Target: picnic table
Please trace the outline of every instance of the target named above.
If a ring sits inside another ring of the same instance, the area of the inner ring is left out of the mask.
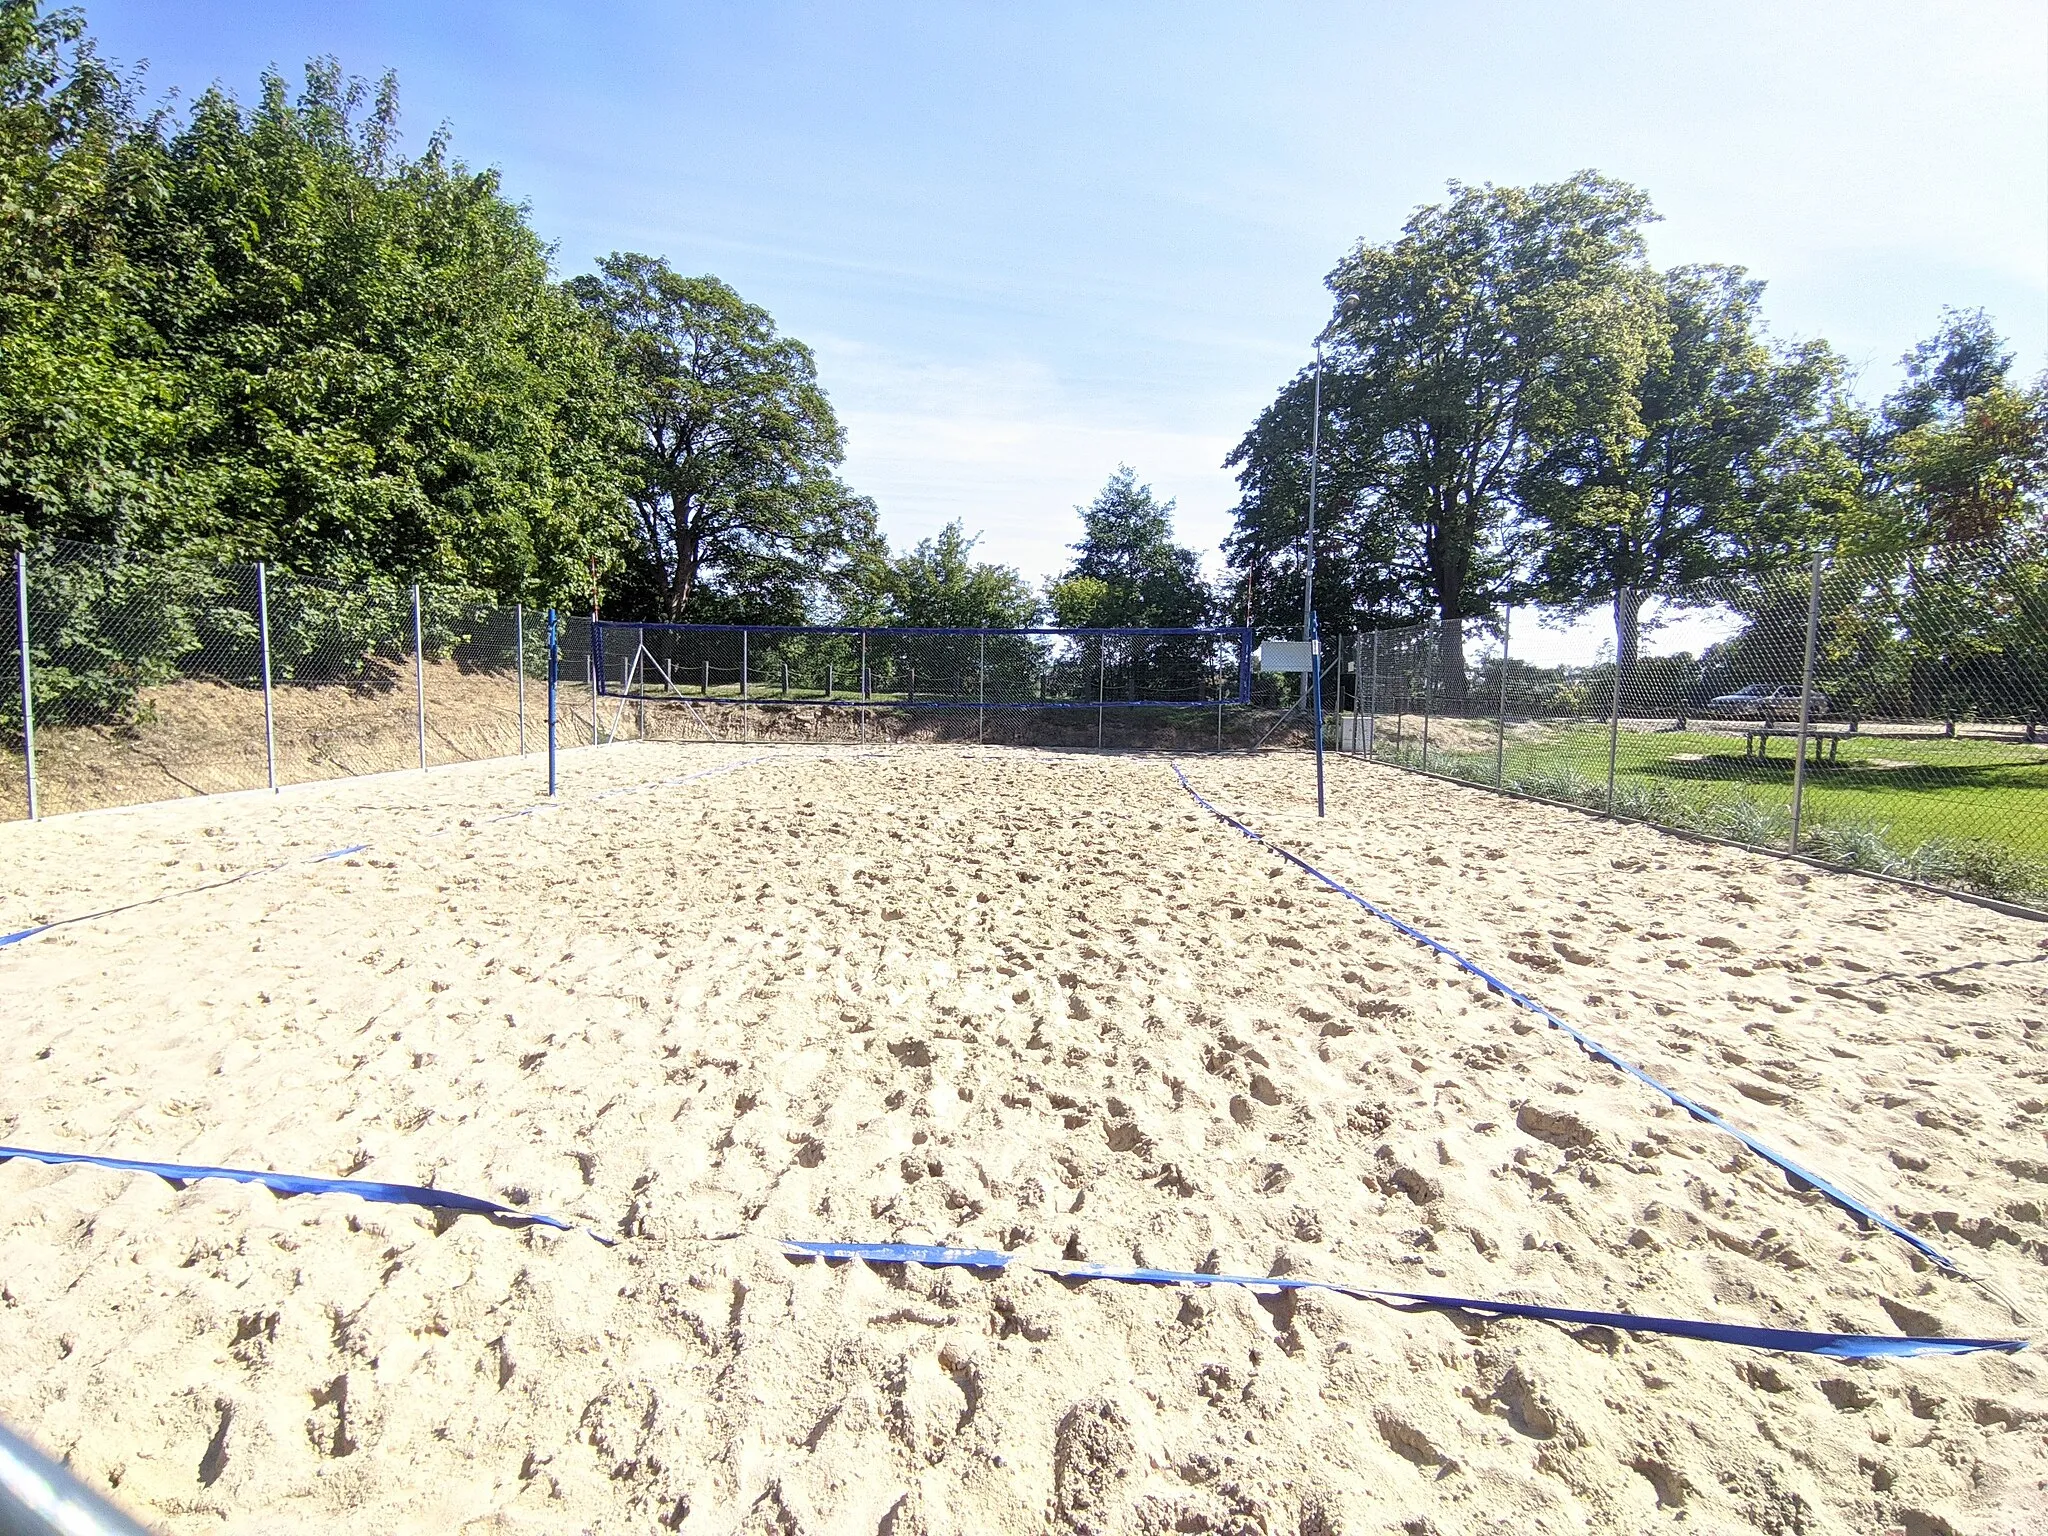
[[[1797,744],[1799,733],[1797,727],[1767,721],[1744,727],[1745,758],[1755,757],[1758,761],[1768,761],[1768,742],[1775,737]],[[1812,763],[1817,767],[1824,761],[1831,763],[1837,762],[1840,741],[1847,731],[1839,726],[1829,729],[1809,724],[1806,740],[1812,749]]]

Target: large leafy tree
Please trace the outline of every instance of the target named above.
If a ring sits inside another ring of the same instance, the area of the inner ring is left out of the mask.
[[[890,620],[899,625],[938,628],[1022,628],[1034,624],[1040,612],[1039,599],[1026,579],[1013,567],[972,559],[977,539],[968,535],[958,520],[945,526],[936,537],[920,541],[910,551],[888,562],[884,583]]]
[[[1633,187],[1587,172],[1557,184],[1523,188],[1451,186],[1448,202],[1419,209],[1389,245],[1360,244],[1327,279],[1337,303],[1327,332],[1331,364],[1324,383],[1324,442],[1333,454],[1331,529],[1444,625],[1438,665],[1452,707],[1465,696],[1462,623],[1496,604],[1516,563],[1512,540],[1523,477],[1545,455],[1574,435],[1621,443],[1638,438],[1637,388],[1659,340],[1656,294],[1644,257],[1642,230],[1653,216],[1647,196]],[[1271,495],[1298,496],[1298,481],[1271,462],[1306,445],[1306,392],[1297,379],[1230,456],[1245,491],[1231,554],[1239,562],[1283,548],[1283,528],[1300,510],[1272,505]]]
[[[550,276],[546,250],[490,174],[468,172],[437,135],[416,159],[397,155],[397,89],[347,80],[330,60],[313,64],[298,94],[269,74],[253,107],[211,90],[186,113],[141,113],[70,12],[43,13],[31,0],[0,0],[0,537],[14,543],[57,536],[271,563],[356,584],[424,579],[507,598],[565,597],[595,554],[622,539],[625,507],[618,470],[628,421],[603,331]]]
[[[612,328],[621,376],[629,389],[639,433],[628,463],[635,538],[625,596],[669,622],[691,617],[802,621],[851,580],[876,539],[874,506],[837,478],[845,441],[807,346],[779,332],[769,314],[714,277],[683,277],[658,258],[623,252],[604,259],[597,274],[572,280],[583,306]]]
[[[1213,600],[1195,551],[1174,542],[1173,500],[1160,501],[1129,466],[1120,466],[1090,504],[1076,509],[1083,521],[1083,536],[1065,573],[1048,587],[1048,601],[1061,626],[1076,628],[1147,627],[1195,627],[1208,622]]]
[[[1611,605],[1616,627],[1618,662],[1626,674],[1638,660],[1644,602],[1739,568],[1755,547],[1754,526],[1772,499],[1801,436],[1817,426],[1841,367],[1824,343],[1775,352],[1763,335],[1758,309],[1763,285],[1732,266],[1692,266],[1673,269],[1657,277],[1659,329],[1637,388],[1636,430],[1621,435],[1593,425],[1570,434],[1528,468],[1519,491],[1536,536],[1534,567],[1540,596],[1571,608]]]

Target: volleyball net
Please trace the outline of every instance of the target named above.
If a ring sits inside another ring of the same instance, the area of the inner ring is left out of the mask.
[[[928,709],[1000,709],[1212,708],[1253,702],[1252,631],[1238,628],[988,629],[671,624],[598,621],[591,625],[591,662],[597,694],[618,699]]]

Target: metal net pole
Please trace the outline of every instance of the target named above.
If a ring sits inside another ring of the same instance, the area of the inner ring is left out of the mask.
[[[1606,788],[1606,812],[1612,816],[1615,807],[1622,664],[1620,652],[1621,644],[1621,621],[1617,613],[1616,622],[1616,652],[1611,693],[1610,718],[1610,734]]]

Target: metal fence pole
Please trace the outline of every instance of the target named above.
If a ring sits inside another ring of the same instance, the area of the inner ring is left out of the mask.
[[[517,705],[518,751],[521,756],[526,754],[526,725],[525,706],[523,628],[523,604],[515,604],[515,669]]]
[[[276,793],[278,787],[273,700],[271,643],[267,599],[267,575],[265,563],[258,561],[256,569],[257,576],[262,690],[263,694],[268,786]]]
[[[741,651],[740,685],[739,693],[742,700],[748,698],[749,648],[749,635],[747,630],[743,628],[740,635]]]
[[[1799,847],[1806,765],[1806,752],[1811,726],[1811,711],[1821,602],[1822,554],[1817,550],[1812,559],[1807,625],[1804,650],[1799,727],[1790,813],[1790,851],[1796,853]]]
[[[413,627],[415,647],[416,694],[416,719],[419,767],[424,772],[427,767],[427,751],[424,682],[424,659],[420,591],[419,584],[414,584],[411,589]]]
[[[25,763],[27,816],[32,821],[38,819],[39,814],[34,745],[34,717],[26,555],[18,551],[15,556],[19,668],[24,759]]]
[[[551,798],[557,795],[557,698],[559,678],[559,649],[557,610],[550,608],[546,611],[546,723],[548,778],[548,793]]]
[[[1318,818],[1325,816],[1324,710],[1322,650],[1317,618],[1312,611],[1309,624],[1310,658],[1312,671],[1313,703],[1315,714],[1315,741]]]
[[[1106,641],[1098,640],[1098,750],[1103,747],[1103,723],[1104,679],[1106,659]]]
[[[1504,788],[1504,741],[1507,700],[1511,610],[1503,609],[1503,618],[1496,744],[1496,788]]]
[[[598,682],[596,674],[596,662],[594,652],[586,652],[586,677],[590,695],[592,746],[600,744],[599,732],[600,728],[598,694]]]
[[[1425,630],[1422,673],[1422,710],[1420,748],[1420,766],[1423,771],[1428,771],[1429,733],[1431,721],[1431,683],[1438,650],[1438,626],[1432,626]]]
[[[982,744],[984,737],[984,721],[986,701],[986,635],[984,626],[984,632],[978,639],[978,695],[977,718],[977,744]]]
[[[1620,619],[1617,615],[1616,628],[1616,653],[1611,693],[1609,754],[1606,790],[1606,810],[1611,816],[1614,812],[1622,667],[1620,655],[1621,639]]]
[[[1380,671],[1381,632],[1376,628],[1372,633],[1371,664],[1368,704],[1368,722],[1365,754],[1370,762],[1375,758],[1376,750],[1377,703],[1377,687]]]

